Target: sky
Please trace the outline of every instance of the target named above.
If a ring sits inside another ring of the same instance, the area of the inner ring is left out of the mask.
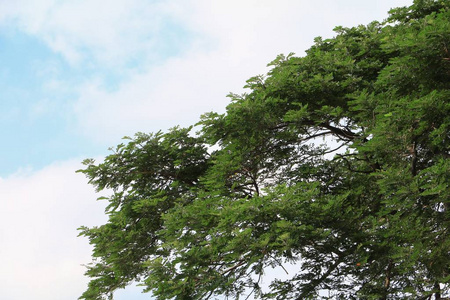
[[[77,227],[101,225],[107,220],[104,214],[105,203],[96,200],[99,196],[83,176],[74,172],[82,167],[81,160],[94,157],[99,163],[109,153],[108,148],[122,142],[121,138],[139,132],[154,132],[178,125],[186,127],[197,122],[201,114],[211,111],[224,112],[228,101],[227,94],[244,92],[245,81],[253,76],[268,73],[267,65],[279,54],[295,53],[301,57],[312,44],[315,37],[331,38],[336,25],[349,27],[385,19],[390,8],[411,5],[413,0],[215,0],[0,0],[0,133],[3,141],[0,150],[0,299],[5,300],[76,300],[87,287],[83,264],[90,263],[91,248],[86,238],[78,237]],[[140,287],[130,287],[115,294],[115,300],[151,299],[150,294],[142,294]]]

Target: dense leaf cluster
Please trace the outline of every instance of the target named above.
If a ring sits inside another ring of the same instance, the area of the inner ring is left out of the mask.
[[[439,299],[450,296],[450,152],[450,3],[446,0],[416,0],[412,6],[392,10],[387,21],[351,28],[336,27],[336,37],[325,40],[317,38],[305,57],[280,56],[270,64],[272,68],[266,76],[254,77],[247,82],[249,93],[242,95],[230,95],[231,101],[225,114],[207,113],[200,120],[201,130],[196,136],[188,129],[175,128],[165,133],[139,134],[120,145],[101,164],[87,159],[83,172],[98,190],[113,190],[107,210],[109,221],[100,227],[81,227],[81,235],[88,237],[94,247],[93,260],[86,273],[92,279],[81,299],[103,299],[134,281],[140,282],[158,299],[207,299],[222,296],[237,299],[249,294],[264,299]]]

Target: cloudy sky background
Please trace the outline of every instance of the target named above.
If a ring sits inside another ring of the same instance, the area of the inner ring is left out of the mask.
[[[332,37],[335,25],[352,26],[386,18],[389,8],[411,4],[413,0],[382,0],[372,1],[350,0],[134,0],[121,1],[117,0],[0,0],[0,133],[3,141],[0,150],[0,298],[4,300],[34,299],[41,300],[72,300],[80,296],[87,284],[82,264],[90,261],[90,247],[86,239],[77,237],[79,225],[99,225],[106,220],[103,211],[105,204],[94,200],[98,197],[82,175],[75,173],[84,158],[101,158],[108,154],[108,148],[121,142],[121,138],[139,131],[152,132],[178,125],[186,126],[195,123],[201,114],[208,111],[223,112],[229,100],[225,97],[229,92],[240,93],[248,78],[268,72],[266,65],[281,53],[303,55],[316,36]],[[149,299],[149,294],[142,295],[139,288],[133,287],[116,293],[116,300]]]

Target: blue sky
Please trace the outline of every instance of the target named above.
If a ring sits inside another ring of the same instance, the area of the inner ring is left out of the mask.
[[[410,5],[413,0],[384,0],[372,1],[350,0],[169,0],[165,1],[133,0],[126,1],[76,0],[0,0],[0,132],[3,144],[0,150],[0,241],[3,245],[0,249],[0,297],[4,300],[33,299],[57,300],[76,299],[83,291],[87,282],[82,264],[89,262],[91,249],[84,238],[77,238],[77,227],[98,225],[105,221],[103,213],[104,203],[94,201],[98,196],[80,174],[75,173],[84,157],[102,159],[108,152],[108,148],[121,142],[121,138],[139,131],[152,132],[178,125],[186,126],[195,123],[201,114],[208,111],[223,112],[228,100],[226,96],[229,92],[240,93],[247,78],[268,72],[266,65],[280,53],[302,55],[316,36],[332,37],[335,25],[352,26],[384,19],[391,7]],[[139,288],[133,287],[116,293],[116,299],[149,299],[149,295],[142,295]]]

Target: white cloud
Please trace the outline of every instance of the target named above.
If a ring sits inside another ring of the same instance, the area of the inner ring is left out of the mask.
[[[19,0],[4,4],[0,18],[4,22],[12,22],[26,33],[34,35],[46,42],[50,48],[61,54],[71,63],[76,65],[88,59],[93,59],[104,64],[120,66],[134,56],[139,55],[151,56],[152,51],[158,43],[164,42],[159,35],[162,26],[170,20],[170,11],[164,2],[151,2],[144,0],[135,0],[125,1],[113,0],[106,3],[100,0],[59,1],[52,0]]]
[[[78,233],[76,229],[82,225],[97,225],[106,220],[103,214],[104,204],[94,200],[98,197],[87,183],[83,175],[75,174],[75,170],[81,167],[79,163],[75,161],[54,164],[36,172],[25,170],[6,178],[0,178],[0,193],[2,201],[2,208],[0,212],[0,239],[2,243],[0,250],[0,282],[1,298],[5,300],[36,299],[71,300],[80,295],[86,287],[87,280],[83,275],[85,269],[80,265],[90,261],[91,249],[86,239],[77,237]]]
[[[206,55],[181,59],[172,59],[163,66],[155,68],[148,72],[134,75],[116,91],[108,92],[99,81],[88,84],[82,88],[81,96],[75,107],[81,129],[94,139],[103,139],[107,141],[120,138],[124,135],[131,135],[138,131],[154,131],[171,127],[180,124],[186,126],[193,124],[203,112],[214,110],[223,110],[228,100],[224,97],[228,92],[236,89],[244,84],[245,74],[237,76],[234,67],[226,60],[219,61]]]

